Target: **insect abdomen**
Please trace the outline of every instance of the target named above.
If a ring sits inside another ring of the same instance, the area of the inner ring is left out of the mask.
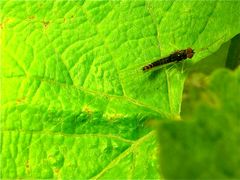
[[[158,60],[143,67],[143,71],[145,71],[157,66],[158,66],[169,63],[169,58],[164,58],[159,60]]]

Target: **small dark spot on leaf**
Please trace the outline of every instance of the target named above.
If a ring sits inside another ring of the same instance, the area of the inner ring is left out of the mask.
[[[92,111],[89,107],[85,106],[84,108],[83,106],[83,111],[89,114],[92,114]]]
[[[31,19],[35,19],[35,16],[29,16],[28,19],[33,20]]]
[[[25,164],[26,168],[29,168],[29,161],[26,161],[26,166]]]
[[[55,170],[54,168],[54,173],[58,174],[59,173],[59,169],[57,167]]]
[[[42,21],[43,25],[45,28],[49,25],[49,21]]]
[[[29,161],[27,160],[25,165],[26,169],[26,171],[29,175],[30,171],[30,168]]]
[[[27,97],[21,97],[23,98],[16,99],[16,103],[19,104],[21,104],[25,102],[26,98]]]

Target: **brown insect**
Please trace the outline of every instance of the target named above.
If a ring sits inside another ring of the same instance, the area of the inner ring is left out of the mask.
[[[175,62],[179,62],[181,61],[189,58],[190,59],[192,58],[195,52],[194,51],[192,48],[188,48],[184,50],[180,50],[176,51],[168,56],[160,59],[151,63],[147,65],[142,68],[143,71],[147,71],[155,67],[171,63]]]

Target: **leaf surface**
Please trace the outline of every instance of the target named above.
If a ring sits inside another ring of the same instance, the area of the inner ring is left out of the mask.
[[[240,32],[239,17],[239,3],[216,1],[206,2],[154,1],[1,1],[1,25],[1,64],[0,68],[1,88],[1,178],[113,178],[159,178],[156,156],[156,138],[152,129],[144,125],[147,120],[179,116],[182,92],[185,75],[181,69],[181,64],[176,65],[170,70],[166,69],[145,74],[135,71],[150,62],[164,56],[176,50],[191,47],[199,51],[189,63],[196,62],[215,51],[224,42]]]

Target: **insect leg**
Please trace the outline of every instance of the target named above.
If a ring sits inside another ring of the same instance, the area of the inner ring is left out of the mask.
[[[208,45],[205,47],[198,49],[196,49],[196,51],[201,52],[207,50],[209,52],[211,53],[209,54],[212,54],[216,51],[212,51],[210,50],[211,46],[213,49],[215,44],[216,45],[219,41],[222,41],[222,44],[224,42],[226,38],[226,34],[225,34],[218,39],[212,43]]]

